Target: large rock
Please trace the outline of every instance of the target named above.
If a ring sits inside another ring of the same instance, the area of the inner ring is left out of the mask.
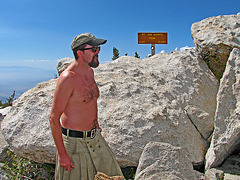
[[[95,78],[100,90],[101,95],[98,101],[100,126],[103,128],[103,134],[116,156],[121,166],[137,166],[142,150],[149,141],[164,142],[181,147],[194,165],[202,165],[209,143],[207,139],[213,130],[213,122],[216,105],[216,97],[218,86],[218,82],[208,68],[204,61],[196,56],[194,50],[189,50],[184,52],[176,52],[169,54],[159,54],[147,59],[143,60],[131,57],[122,57],[112,63],[100,65],[95,71]],[[40,162],[44,162],[53,163],[55,159],[55,152],[56,152],[52,138],[48,121],[56,79],[51,81],[40,84],[31,90],[25,93],[18,99],[14,102],[12,111],[4,120],[3,126],[4,134],[8,142],[17,152],[34,160]],[[205,123],[206,130],[203,128]]]
[[[11,106],[9,106],[3,109],[0,109],[0,124],[1,126],[1,122],[4,118],[9,112],[11,110]]]
[[[205,172],[205,179],[203,180],[224,180],[222,179],[227,180],[240,180],[240,176],[239,175],[235,175],[227,173],[221,170],[213,168],[209,169]],[[231,173],[234,173],[232,170]]]
[[[60,59],[57,64],[57,69],[59,76],[75,59],[73,58],[62,58],[64,59]]]
[[[7,152],[9,147],[9,146],[4,137],[2,134],[2,131],[0,130],[0,162],[5,162],[7,160],[8,156]],[[12,107],[10,106],[3,109],[0,109],[0,128],[1,130],[1,123],[5,116],[8,114]],[[1,175],[0,177],[1,179]]]
[[[240,180],[240,154],[236,155],[230,155],[218,169],[223,171],[224,173],[235,174],[233,175],[238,175],[238,176]]]
[[[2,127],[5,138],[13,150],[18,154],[24,157],[28,158],[37,162],[48,163],[54,163],[56,154],[56,149],[52,137],[50,129],[48,117],[50,113],[52,103],[53,95],[57,80],[55,79],[46,82],[40,83],[35,87],[27,91],[23,95],[13,102],[13,105],[11,110],[4,119],[2,123]]]
[[[6,159],[7,161],[8,156],[7,152],[9,149],[8,150],[9,146],[4,137],[2,134],[1,130],[0,132],[0,164],[1,162],[5,162]]]
[[[232,49],[237,47],[240,48],[240,13],[237,15],[227,15],[223,16],[211,17],[195,23],[192,25],[191,30],[192,35],[196,49],[197,49],[207,63],[210,68],[214,73],[219,80],[221,78],[224,71],[227,60]]]
[[[192,164],[180,147],[175,147],[171,145],[166,143],[156,142],[151,142],[146,145],[140,158],[138,167],[136,173],[135,180],[191,180],[198,180],[199,176],[198,172],[194,171],[193,168]]]
[[[217,180],[224,179],[225,180],[224,176],[224,172],[220,170],[213,168],[209,169],[205,172],[205,180]]]
[[[239,154],[237,155],[230,155],[224,162],[221,166],[214,168],[207,169],[205,172],[205,180],[217,180],[221,179],[228,180],[240,180],[240,156]]]
[[[240,144],[240,70],[239,72],[240,64],[240,50],[236,48],[232,52],[227,63],[226,69],[220,84],[219,91],[217,95],[217,106],[215,120],[215,127],[210,147],[206,155],[206,169],[213,167],[217,167],[219,165],[234,151],[239,148]]]
[[[194,50],[182,52],[175,52],[171,54],[159,54],[144,60],[128,57],[122,57],[112,63],[102,66],[96,70],[96,80],[100,88],[101,96],[99,100],[99,120],[104,130],[103,133],[122,165],[127,165],[136,166],[139,158],[144,147],[149,141],[164,142],[168,143],[174,146],[182,147],[191,160],[196,165],[200,165],[203,161],[208,145],[207,138],[213,130],[213,121],[216,104],[216,95],[219,84],[204,62],[196,56]],[[204,123],[207,130],[201,131]]]

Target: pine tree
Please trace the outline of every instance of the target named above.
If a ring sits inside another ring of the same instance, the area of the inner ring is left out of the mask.
[[[0,101],[0,109],[3,108],[10,106],[12,106],[12,102],[14,101],[15,94],[15,90],[12,95],[8,98],[6,98],[6,102],[4,103],[2,103],[1,99]]]
[[[135,52],[135,56],[133,56],[140,59],[140,57],[137,52]]]
[[[113,56],[112,60],[117,60],[115,59],[119,58],[119,50],[115,47],[113,47]]]

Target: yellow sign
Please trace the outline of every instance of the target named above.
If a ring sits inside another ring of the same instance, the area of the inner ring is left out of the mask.
[[[167,34],[168,33],[138,33],[138,44],[166,44],[168,43]]]

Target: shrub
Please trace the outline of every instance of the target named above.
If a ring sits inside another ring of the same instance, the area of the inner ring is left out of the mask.
[[[12,95],[8,98],[5,99],[7,100],[3,103],[0,99],[0,109],[10,106],[12,106],[12,102],[14,101],[15,94],[15,90]]]
[[[10,151],[7,151],[9,158],[9,160],[5,162],[3,166],[1,167],[2,169],[7,171],[7,176],[12,179],[14,180],[17,179],[25,179],[48,180],[54,179],[54,169],[53,165],[43,164],[36,163],[24,158],[17,155]]]

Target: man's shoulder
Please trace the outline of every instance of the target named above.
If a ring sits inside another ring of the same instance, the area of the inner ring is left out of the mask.
[[[71,78],[75,76],[77,74],[73,71],[71,70],[67,70],[67,69],[61,73],[60,77],[63,78]]]
[[[68,70],[66,70],[62,72],[58,80],[58,82],[65,83],[65,82],[68,83],[74,82],[74,81],[76,74],[74,71]]]

